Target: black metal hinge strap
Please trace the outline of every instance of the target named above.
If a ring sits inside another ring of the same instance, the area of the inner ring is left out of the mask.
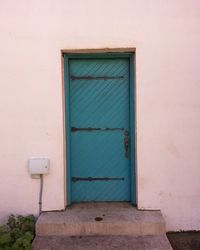
[[[74,75],[70,76],[70,79],[73,80],[103,80],[118,79],[122,79],[125,77],[123,76],[101,76],[97,77],[91,76],[72,76]]]
[[[85,128],[81,128],[71,127],[71,132],[82,131],[122,131],[125,129],[123,128],[90,128],[92,127]]]
[[[119,180],[124,181],[124,180],[123,176],[122,178],[111,178],[107,177],[99,178],[88,177],[84,178],[85,177],[81,178],[83,177],[73,177],[70,179],[74,182],[79,181],[106,181]]]

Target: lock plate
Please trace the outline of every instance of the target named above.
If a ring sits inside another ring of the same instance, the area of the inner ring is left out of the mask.
[[[129,134],[128,130],[125,130],[124,135],[124,143],[125,153],[125,157],[128,158],[129,154]]]

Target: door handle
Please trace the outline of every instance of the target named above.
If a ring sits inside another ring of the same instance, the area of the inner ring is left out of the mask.
[[[129,153],[128,155],[129,151],[129,133],[126,129],[125,131],[124,134],[124,143],[125,153],[125,157],[128,158],[128,157]]]

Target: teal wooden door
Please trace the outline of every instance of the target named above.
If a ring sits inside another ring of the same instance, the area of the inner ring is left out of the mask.
[[[130,120],[129,116],[130,112],[130,88],[129,59],[125,58],[102,58],[94,59],[90,58],[86,59],[83,58],[79,59],[69,59],[68,63],[69,97],[69,111],[70,153],[70,189],[72,202],[99,201],[131,201],[131,191],[130,176],[131,172],[130,165]]]

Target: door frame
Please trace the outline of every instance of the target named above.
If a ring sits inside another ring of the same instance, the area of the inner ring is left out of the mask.
[[[71,147],[70,136],[71,135],[70,128],[70,104],[69,81],[69,59],[96,59],[100,58],[107,59],[111,58],[115,59],[120,58],[125,58],[129,59],[129,102],[130,108],[129,112],[130,120],[130,190],[131,196],[130,203],[136,206],[136,181],[137,183],[136,174],[136,143],[135,120],[135,116],[136,118],[135,111],[135,84],[134,80],[135,70],[135,50],[130,50],[125,51],[117,49],[113,51],[109,51],[97,50],[98,51],[82,50],[68,51],[64,50],[62,51],[64,71],[63,73],[64,87],[64,117],[65,131],[64,136],[65,134],[64,140],[66,140],[65,155],[66,159],[65,164],[66,179],[65,192],[67,196],[67,206],[71,205],[71,166],[70,157],[71,153],[70,151]]]

